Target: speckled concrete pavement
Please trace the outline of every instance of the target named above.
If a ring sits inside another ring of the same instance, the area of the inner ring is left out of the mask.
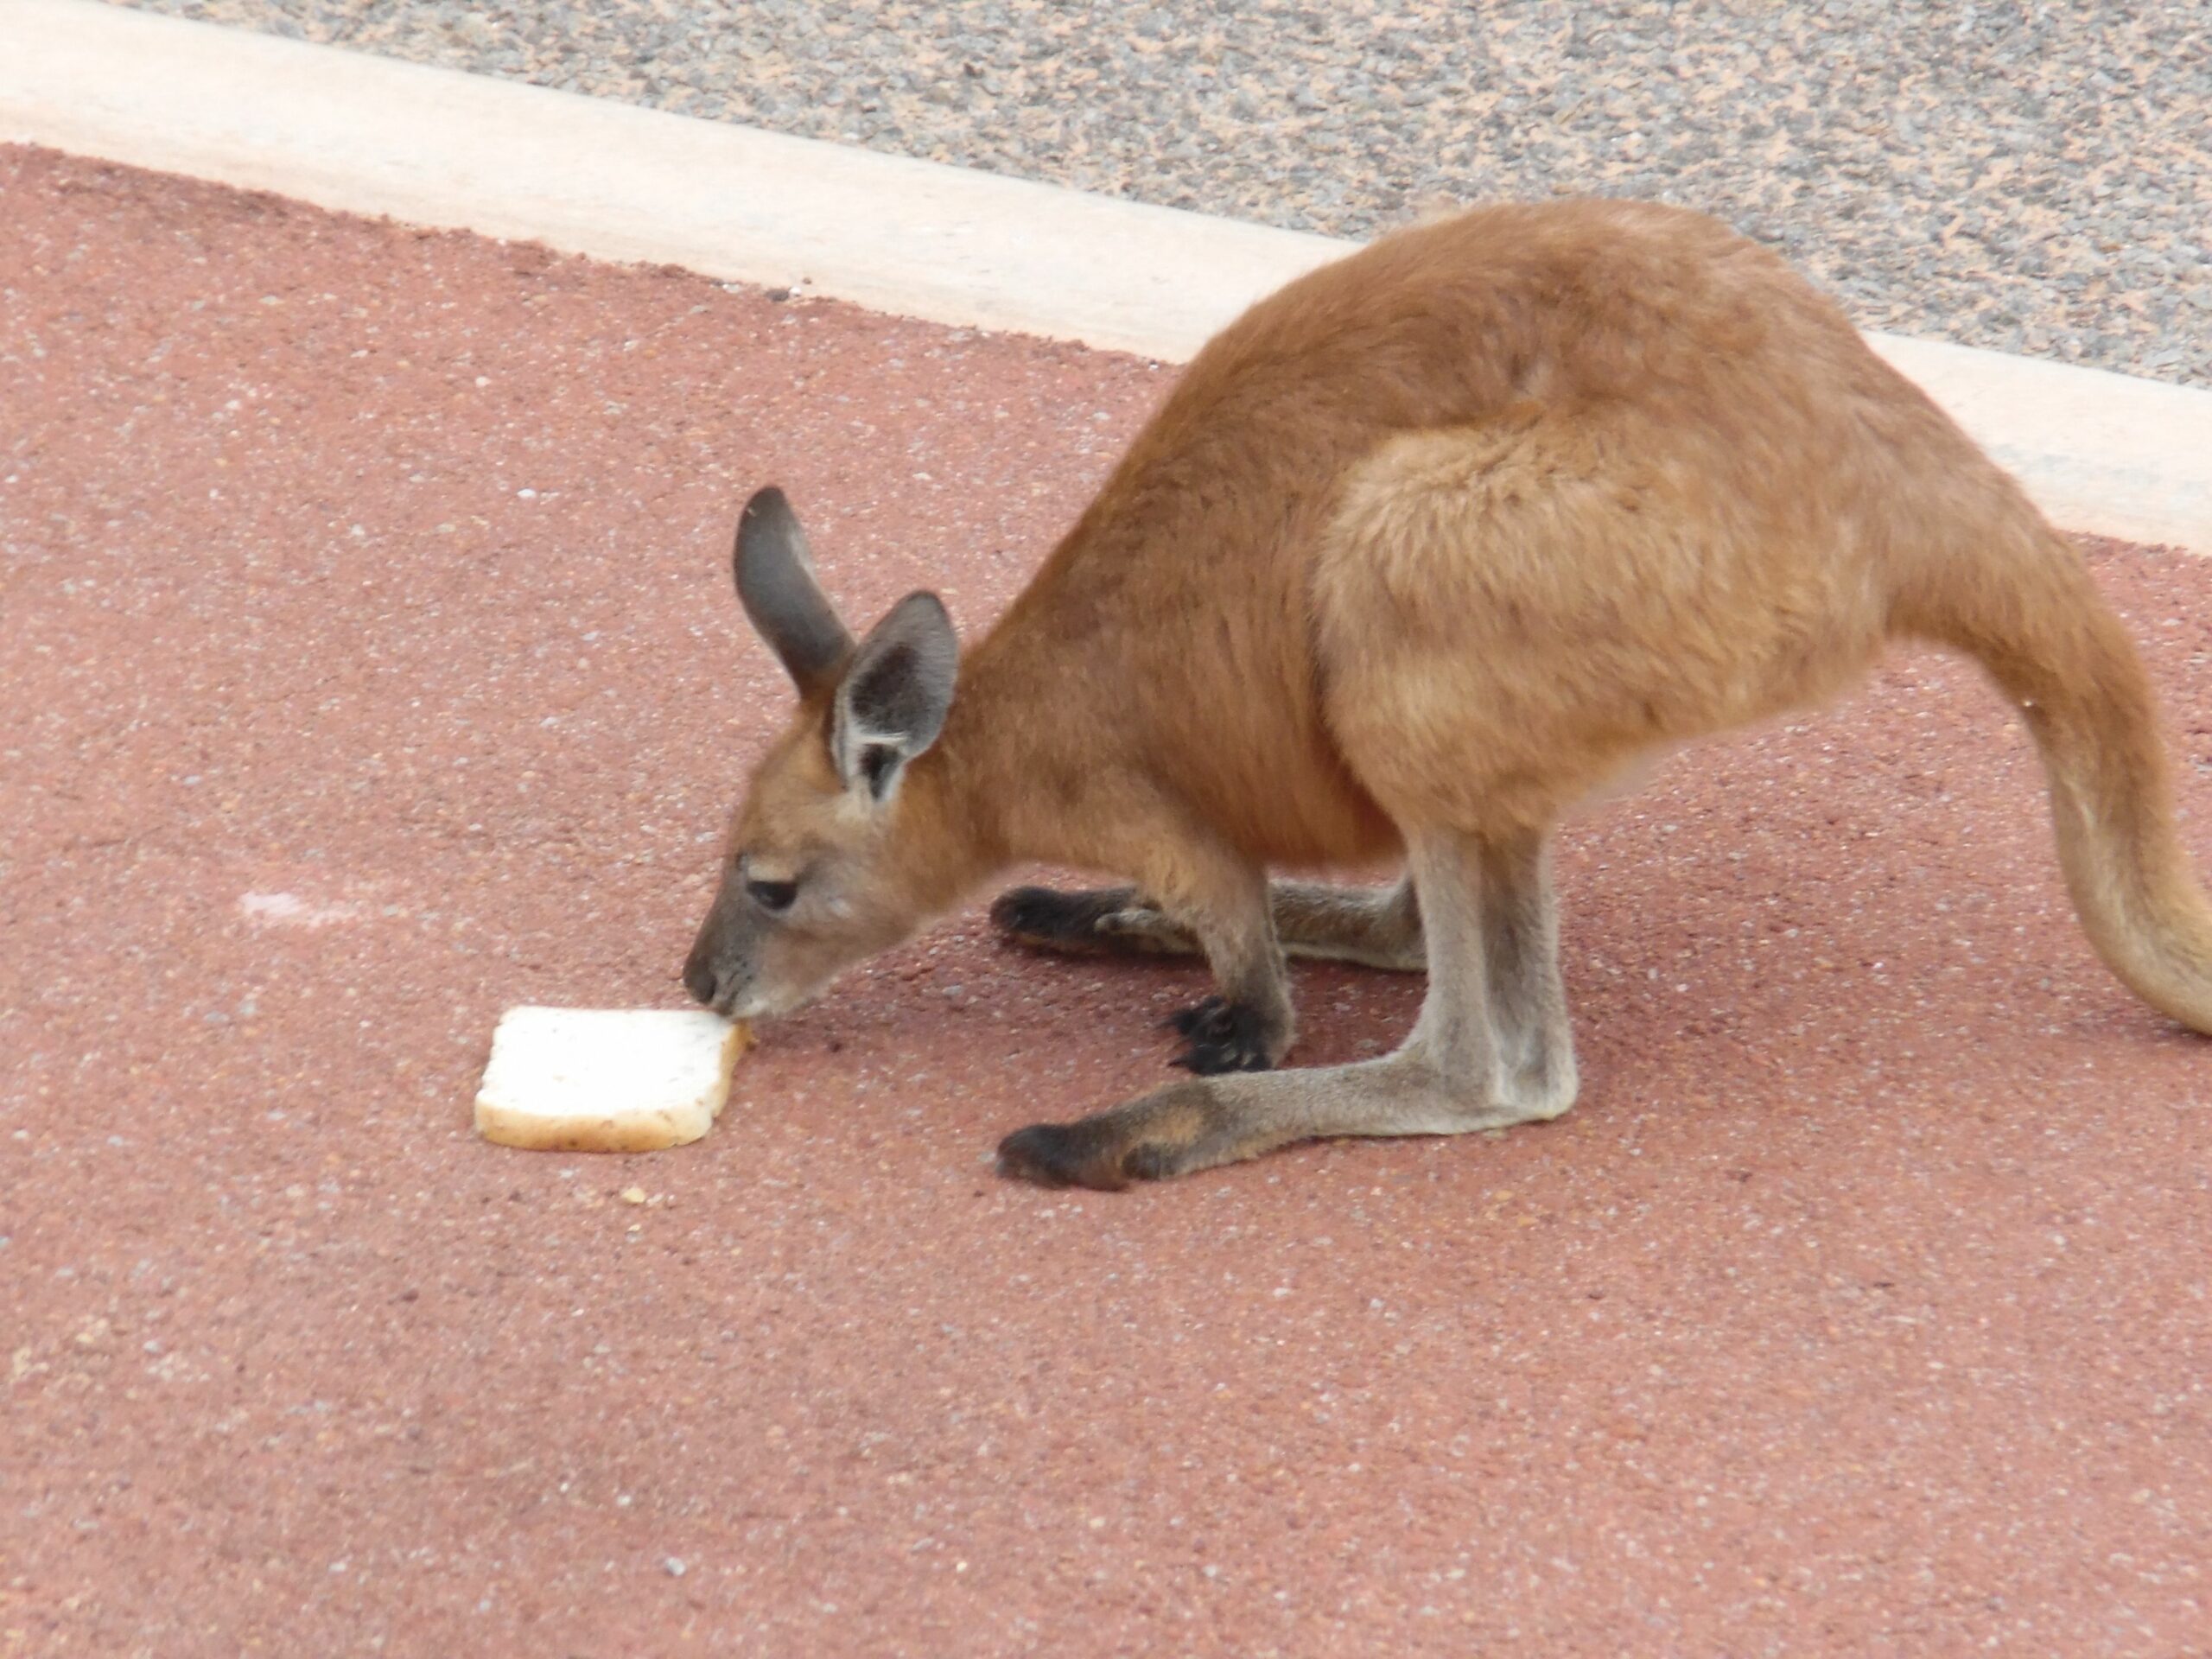
[[[0,153],[0,1655],[757,1655],[2187,1654],[2212,1630],[2212,1052],[2138,1006],[2089,955],[2057,887],[2033,760],[2000,703],[1958,664],[1904,658],[1834,715],[1719,745],[1575,830],[1560,858],[1586,1092],[1567,1119],[1490,1141],[1325,1146],[1128,1196],[1052,1195],[995,1180],[985,1160],[1002,1130],[1154,1085],[1195,969],[1034,961],[999,949],[970,911],[765,1035],[716,1133],[684,1153],[598,1160],[509,1153],[471,1138],[467,1103],[496,1014],[512,1001],[672,1002],[728,798],[785,708],[779,678],[735,626],[725,543],[741,493],[779,476],[811,514],[828,582],[860,614],[926,581],[973,626],[1012,596],[1165,384],[1142,365],[390,227],[18,149]],[[2212,564],[2105,544],[2094,557],[2166,693],[2199,856],[2212,867]],[[1297,975],[1311,1061],[1394,1042],[1420,994],[1412,980],[1315,967]]]
[[[2047,357],[2187,384],[2212,385],[2212,0],[1977,6],[1938,0],[1834,0],[1815,8],[1736,0],[1504,0],[1475,8],[1429,0],[1166,0],[1137,7],[1017,0],[604,0],[594,4],[423,0],[130,0],[158,10],[871,148],[1303,229],[1359,237],[1400,221],[1425,200],[1592,192],[1673,200],[1714,212],[1777,247],[1843,298],[1861,326]]]

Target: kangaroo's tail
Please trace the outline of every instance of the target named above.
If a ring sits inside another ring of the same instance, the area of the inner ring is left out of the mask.
[[[1999,534],[1944,561],[1910,606],[1910,632],[1932,637],[1976,657],[2021,709],[2044,760],[2061,862],[2075,906],[2097,951],[2122,980],[2153,1007],[2199,1033],[2212,1034],[2212,909],[2195,878],[2176,830],[2170,774],[2150,683],[2124,627],[2098,592],[2078,551],[2020,500]]]

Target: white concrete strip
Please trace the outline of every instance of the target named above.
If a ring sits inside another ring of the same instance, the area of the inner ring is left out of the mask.
[[[2212,556],[2212,392],[2050,361],[1896,335],[1871,333],[1869,340],[1894,366],[1920,385],[1995,458],[2021,480],[2046,515],[2063,526],[2144,543],[2164,543]]]
[[[603,258],[677,264],[727,280],[795,286],[898,315],[1059,338],[1168,360],[1186,359],[1217,327],[1290,274],[1333,258],[1352,245],[1103,197],[80,0],[0,0],[0,137],[303,199],[329,207],[544,243]]]
[[[98,0],[0,0],[0,137],[302,199],[328,207],[528,240],[604,258],[678,264],[721,279],[790,286],[927,321],[1039,334],[1178,362],[1257,296],[1356,245],[1138,204],[111,6]],[[1874,343],[2025,482],[2049,514],[2068,527],[2212,552],[2212,393],[1934,342],[1874,335]]]

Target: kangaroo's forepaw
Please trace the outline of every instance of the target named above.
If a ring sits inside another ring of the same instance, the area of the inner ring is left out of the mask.
[[[1186,1039],[1186,1048],[1170,1063],[1200,1075],[1266,1070],[1272,1066],[1283,1046],[1278,1025],[1258,1008],[1215,995],[1174,1014],[1165,1022]]]

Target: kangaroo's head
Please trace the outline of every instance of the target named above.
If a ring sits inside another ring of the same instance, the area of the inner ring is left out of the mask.
[[[784,1014],[811,1000],[842,969],[901,941],[935,909],[922,849],[899,844],[900,785],[908,765],[938,738],[951,703],[957,663],[957,640],[944,607],[933,594],[910,594],[857,645],[817,584],[801,527],[781,491],[772,486],[757,493],[742,511],[734,558],[737,594],[748,620],[793,678],[800,698],[796,717],[759,763],[728,832],[717,893],[684,966],[684,983],[696,1000],[730,1017],[748,1019]]]

